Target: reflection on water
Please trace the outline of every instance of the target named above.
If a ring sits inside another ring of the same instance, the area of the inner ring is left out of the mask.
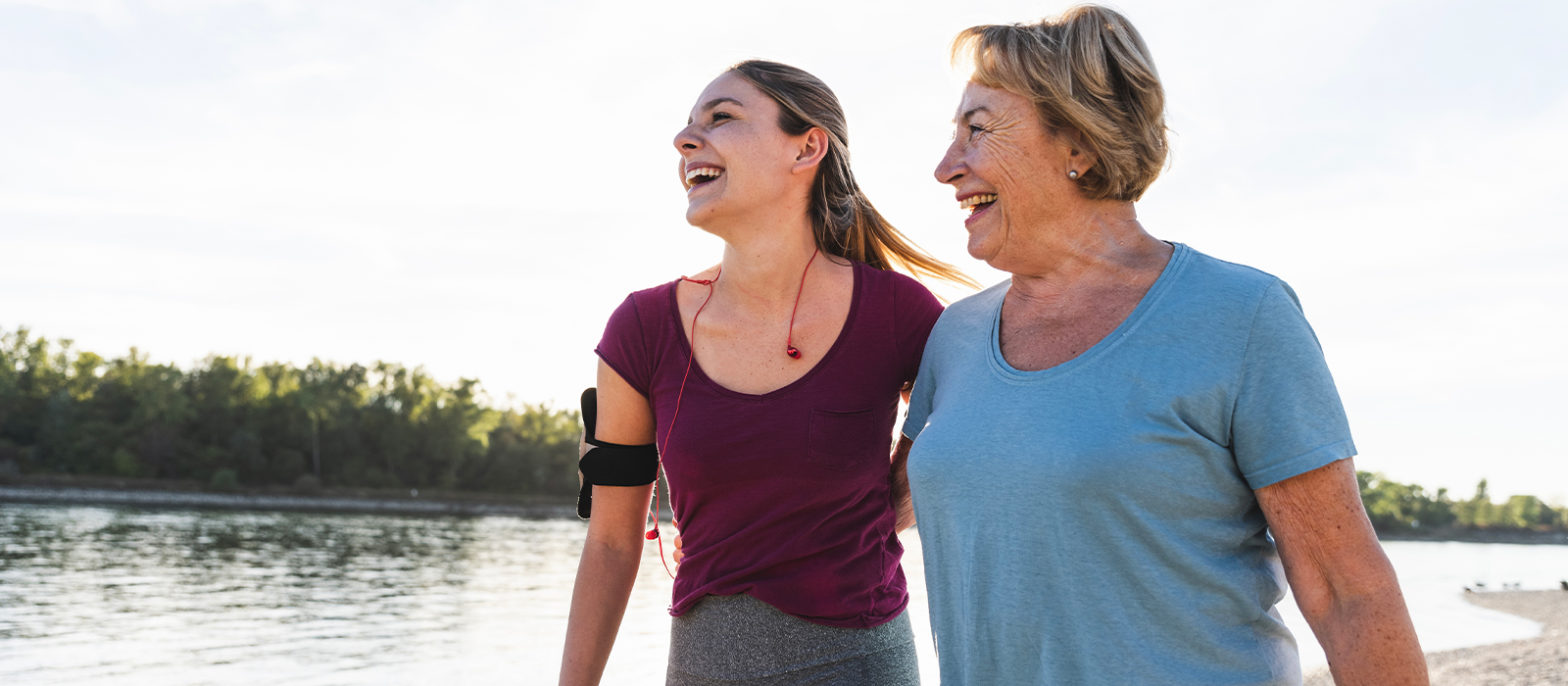
[[[176,511],[0,504],[0,684],[37,684],[553,684],[556,678],[569,600],[586,526],[579,521]],[[1465,604],[1458,591],[1464,584],[1516,582],[1541,589],[1568,575],[1568,546],[1518,546],[1448,543],[1386,543],[1425,646],[1446,648],[1531,635],[1534,624]],[[604,684],[661,684],[668,642],[670,581],[649,544]],[[918,536],[903,535],[912,600],[910,606],[925,683],[936,684],[935,657],[930,645]],[[1309,632],[1288,600],[1281,608],[1297,635],[1308,668],[1323,661]]]
[[[439,679],[484,683],[534,683],[517,644],[540,639],[520,631],[535,596],[559,594],[560,557],[568,555],[569,537],[532,535],[535,528],[579,528],[572,522],[534,522],[501,518],[474,519],[205,512],[162,512],[6,504],[0,507],[0,680],[8,684],[413,683]]]

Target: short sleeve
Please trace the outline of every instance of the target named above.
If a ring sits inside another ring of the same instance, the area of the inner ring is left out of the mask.
[[[595,353],[633,388],[648,397],[652,373],[651,356],[646,345],[646,338],[634,295],[627,297],[611,315]]]
[[[895,302],[894,322],[897,353],[900,359],[900,372],[904,381],[916,379],[928,336],[943,310],[943,306],[929,290],[913,278],[903,277],[894,292]]]
[[[1245,352],[1231,423],[1232,450],[1241,472],[1251,488],[1255,490],[1356,454],[1344,409],[1326,363],[1320,344],[1305,318],[1295,293],[1284,283],[1275,279],[1263,296],[1253,320]]]
[[[931,373],[927,362],[923,360],[916,381],[911,393],[909,404],[902,426],[901,433],[912,441],[916,440],[925,427],[930,415],[936,382],[935,375]]]
[[[932,411],[935,391],[940,375],[935,368],[940,355],[935,353],[941,343],[942,329],[939,321],[932,328],[925,347],[934,354],[925,354],[921,357],[914,386],[911,391],[909,404],[900,432],[912,441],[916,440],[925,427]]]

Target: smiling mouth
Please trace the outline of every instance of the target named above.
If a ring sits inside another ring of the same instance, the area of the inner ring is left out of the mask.
[[[977,194],[965,198],[959,203],[961,209],[968,210],[972,216],[988,207],[998,199],[998,194]]]
[[[715,167],[699,167],[687,171],[685,177],[685,181],[688,191],[701,185],[712,182],[723,174],[723,170]]]

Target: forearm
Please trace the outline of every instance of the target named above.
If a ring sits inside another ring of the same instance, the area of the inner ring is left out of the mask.
[[[901,437],[891,459],[891,497],[895,518],[895,531],[902,531],[915,525],[915,517],[907,472],[907,462],[909,449],[912,443],[908,438]]]
[[[1272,532],[1290,586],[1305,618],[1325,650],[1336,684],[1428,684],[1425,662],[1395,574],[1362,507],[1352,460],[1343,459],[1256,490],[1258,501]]]
[[[1354,592],[1331,591],[1316,602],[1298,600],[1309,623],[1325,651],[1335,683],[1341,686],[1368,684],[1391,685],[1424,685],[1428,683],[1426,663],[1396,579],[1391,566],[1386,572]]]
[[[585,544],[574,586],[559,683],[563,686],[595,685],[599,683],[623,617],[640,562],[641,549],[623,549],[590,540]]]

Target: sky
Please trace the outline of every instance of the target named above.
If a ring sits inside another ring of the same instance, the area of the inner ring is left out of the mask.
[[[735,61],[757,57],[792,63],[825,79],[846,106],[855,173],[875,205],[917,243],[989,285],[1006,277],[965,254],[961,211],[931,173],[946,146],[963,74],[947,62],[952,35],[970,25],[1038,20],[1069,5],[1037,2],[824,2],[696,4],[632,1],[0,1],[0,330],[25,328],[113,358],[135,346],[154,360],[189,368],[211,353],[271,361],[395,362],[422,367],[444,382],[477,377],[495,404],[542,403],[566,409],[593,379],[594,348],[608,313],[629,293],[717,263],[723,244],[687,224],[672,139],[704,85]],[[1568,452],[1554,427],[1568,409],[1568,238],[1563,196],[1568,120],[1568,2],[1118,2],[1148,43],[1165,84],[1173,156],[1137,209],[1151,234],[1278,275],[1294,287],[1326,351],[1360,448],[1358,468],[1466,496],[1486,477],[1495,496],[1526,492],[1568,504]]]

